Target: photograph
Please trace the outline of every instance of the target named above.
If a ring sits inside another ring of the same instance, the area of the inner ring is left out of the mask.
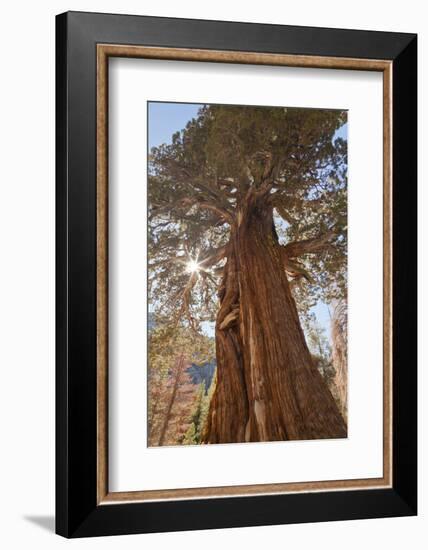
[[[427,454],[428,335],[428,294],[425,290],[428,197],[422,139],[428,126],[428,109],[420,109],[428,66],[428,22],[422,2],[287,2],[176,1],[148,2],[87,1],[4,2],[1,20],[3,84],[0,88],[2,150],[0,195],[1,253],[0,289],[1,441],[0,548],[7,550],[228,550],[370,550],[421,550],[428,533],[428,476],[421,471]]]
[[[147,184],[148,220],[147,257],[148,286],[147,443],[149,447],[348,438],[347,302],[348,110],[276,106],[165,102],[147,101],[147,133],[148,153]]]

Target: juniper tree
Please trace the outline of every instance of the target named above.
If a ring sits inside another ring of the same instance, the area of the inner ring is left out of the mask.
[[[312,362],[297,310],[296,301],[303,313],[320,297],[326,300],[343,297],[346,290],[346,142],[334,135],[346,120],[346,112],[331,110],[207,105],[203,107],[183,131],[175,133],[171,142],[152,149],[149,159],[149,280],[151,300],[162,314],[197,329],[202,321],[215,320],[217,380],[207,419],[204,441],[210,443],[346,437],[346,427],[328,388]]]

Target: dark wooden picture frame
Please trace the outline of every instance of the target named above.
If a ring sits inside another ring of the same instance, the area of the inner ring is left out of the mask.
[[[327,29],[70,12],[57,16],[56,31],[57,222],[56,421],[56,530],[59,535],[74,537],[323,521],[414,515],[417,509],[416,298],[416,100],[417,36],[412,34]],[[108,491],[107,414],[108,373],[107,368],[107,280],[107,198],[107,104],[108,60],[111,56],[379,71],[383,73],[384,193],[384,371],[383,477],[378,479],[248,486],[144,492],[112,493]]]

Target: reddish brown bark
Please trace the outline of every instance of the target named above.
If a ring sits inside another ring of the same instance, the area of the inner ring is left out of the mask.
[[[215,443],[309,439],[346,437],[346,427],[330,392],[312,361],[304,336],[283,264],[283,255],[274,230],[272,207],[266,206],[266,201],[255,190],[248,198],[246,205],[240,212],[232,228],[222,286],[220,290],[220,308],[216,322],[217,384],[210,407],[204,439],[205,443]]]

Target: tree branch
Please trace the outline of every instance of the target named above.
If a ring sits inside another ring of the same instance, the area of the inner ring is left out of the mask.
[[[313,281],[310,275],[306,269],[296,260],[293,261],[288,258],[284,258],[284,266],[286,273],[292,280],[296,280],[301,278],[305,278],[308,282],[312,283]]]
[[[336,230],[332,229],[327,232],[315,238],[299,241],[292,242],[282,247],[283,256],[287,258],[297,258],[308,253],[315,253],[323,250],[331,245],[331,240],[337,235]]]
[[[200,208],[209,210],[216,213],[216,214],[230,223],[234,222],[233,221],[233,217],[232,213],[227,210],[216,205],[210,202],[205,200],[201,200],[197,198],[191,199],[193,198],[186,198],[181,200],[181,206],[197,206]]]
[[[227,244],[223,246],[213,250],[208,251],[209,255],[205,256],[202,260],[198,261],[199,266],[204,269],[213,265],[214,265],[226,256],[228,248]]]

